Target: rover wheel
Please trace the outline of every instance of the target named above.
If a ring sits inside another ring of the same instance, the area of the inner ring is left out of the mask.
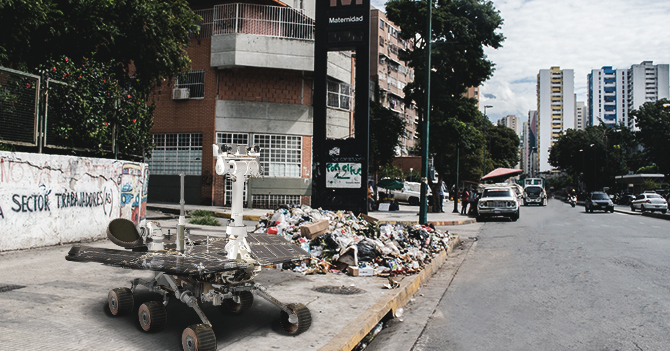
[[[226,306],[229,311],[235,314],[239,314],[250,308],[252,306],[254,299],[253,293],[249,291],[242,291],[239,295],[240,302],[236,303],[233,299],[226,299],[224,302],[224,306]]]
[[[166,324],[167,320],[167,315],[166,310],[164,306],[161,302],[155,301],[150,301],[141,305],[138,312],[138,316],[140,324],[143,330],[148,332],[151,331],[157,331],[163,329]]]
[[[287,308],[295,313],[297,317],[296,323],[292,323],[289,319],[289,314],[282,310],[280,313],[280,321],[283,328],[286,332],[292,335],[297,335],[309,329],[311,325],[312,320],[311,313],[307,307],[302,304],[298,303],[293,303],[286,306]]]
[[[182,334],[182,345],[184,351],[215,351],[217,346],[216,342],[216,338],[212,328],[204,324],[197,324],[187,327]]]
[[[108,304],[110,312],[114,315],[122,315],[129,314],[133,309],[134,304],[134,300],[132,291],[128,288],[118,288],[110,291],[108,295]]]

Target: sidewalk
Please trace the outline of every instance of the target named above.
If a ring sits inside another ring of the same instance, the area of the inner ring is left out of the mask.
[[[131,279],[152,277],[149,271],[120,269],[93,263],[68,262],[64,258],[72,245],[67,245],[0,253],[0,269],[4,272],[0,287],[0,343],[20,349],[115,350],[181,350],[180,337],[184,327],[200,322],[193,310],[174,300],[167,307],[168,321],[165,330],[149,333],[141,331],[137,317],[140,303],[159,298],[142,287],[136,292],[134,312],[127,316],[113,317],[107,309],[107,294],[112,288],[129,287]],[[400,286],[395,289],[383,289],[388,279],[377,277],[354,277],[343,274],[309,275],[265,267],[255,280],[264,285],[272,296],[285,303],[299,302],[306,305],[312,313],[312,328],[297,336],[288,336],[279,325],[279,309],[256,295],[250,310],[239,316],[227,314],[211,304],[203,304],[203,310],[213,324],[218,350],[351,350],[384,318],[400,310],[432,275],[440,269],[446,260],[460,262],[465,256],[462,250],[454,250],[461,244],[459,238],[451,241],[448,250],[435,255],[430,263],[418,274],[394,277]],[[150,203],[146,217],[160,223],[164,230],[175,227],[180,205]],[[400,211],[369,213],[384,222],[417,223],[418,207],[402,206]],[[449,213],[428,214],[428,220],[437,225],[474,223],[474,218]],[[200,209],[212,211],[225,218],[230,216],[230,208],[187,205],[186,211]],[[248,226],[270,211],[259,209],[245,210],[245,221]],[[217,236],[225,232],[225,221],[222,217],[222,227],[188,226]],[[119,249],[107,239],[84,245],[114,249]],[[454,234],[458,234],[458,227],[443,228]],[[341,294],[342,290],[352,290],[351,294]]]
[[[418,224],[419,216],[419,206],[399,205],[399,211],[372,211],[368,215],[377,219],[382,223],[400,224],[409,225]],[[445,202],[444,209],[445,213],[427,213],[427,224],[437,226],[446,226],[461,225],[475,223],[477,219],[458,213],[452,213],[453,207],[453,202]],[[184,206],[187,213],[197,210],[204,210],[213,212],[217,217],[226,218],[230,218],[230,207],[197,205],[187,205]],[[147,209],[175,215],[179,215],[181,205],[172,203],[147,203]],[[261,216],[274,211],[266,209],[251,209],[245,208],[243,219],[246,221],[259,221]]]

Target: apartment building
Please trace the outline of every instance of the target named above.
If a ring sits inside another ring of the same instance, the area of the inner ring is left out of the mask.
[[[314,63],[314,37],[313,2],[297,2],[293,8],[280,0],[251,3],[198,2],[194,9],[203,19],[200,31],[192,34],[187,52],[192,61],[190,71],[155,88],[153,97],[156,107],[152,132],[156,147],[148,161],[150,169],[149,198],[153,201],[179,201],[179,173],[186,173],[186,203],[224,205],[230,204],[230,182],[215,173],[212,143],[260,145],[263,177],[250,179],[245,189],[246,206],[261,208],[273,208],[279,204],[310,204],[312,161],[312,78]],[[328,136],[335,138],[347,138],[352,131],[352,55],[347,52],[330,52],[328,59]]]
[[[600,69],[594,69],[587,75],[589,105],[588,110],[588,125],[594,125],[605,124],[612,127],[622,124],[634,129],[634,119],[630,117],[630,112],[635,109],[639,109],[645,102],[652,102],[669,97],[669,64],[663,64],[654,65],[652,61],[644,61],[640,64],[636,64],[626,69],[614,69],[610,66],[604,66]]]
[[[415,142],[418,138],[418,127],[419,123],[417,110],[414,105],[405,106],[403,90],[406,84],[414,80],[414,71],[409,68],[398,58],[399,50],[407,49],[409,44],[400,38],[400,28],[387,19],[383,12],[373,7],[371,11],[370,56],[370,70],[371,80],[379,84],[381,99],[384,106],[396,112],[405,118],[408,127],[406,135],[402,142],[402,146],[399,155],[407,155],[409,149],[415,148]]]
[[[586,126],[585,122],[587,114],[588,114],[587,107],[583,101],[578,101],[577,100],[575,110],[576,108],[575,115],[575,129],[578,130],[584,130]]]
[[[574,69],[568,69],[561,70],[560,67],[552,67],[549,69],[541,69],[537,76],[537,99],[538,127],[537,148],[539,156],[539,172],[548,172],[553,170],[549,163],[549,153],[551,148],[560,135],[567,129],[574,129],[575,125],[575,105],[574,82]]]
[[[497,123],[499,125],[505,126],[515,131],[516,135],[520,137],[522,131],[520,122],[520,118],[514,115],[508,115],[498,120]]]

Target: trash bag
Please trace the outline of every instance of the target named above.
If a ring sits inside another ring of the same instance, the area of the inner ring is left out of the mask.
[[[358,250],[358,260],[361,261],[372,262],[380,254],[376,249],[376,243],[364,240],[357,244]]]
[[[327,233],[322,236],[323,237],[323,241],[328,248],[335,251],[339,251],[340,250],[340,246],[339,245],[332,234],[331,233]]]

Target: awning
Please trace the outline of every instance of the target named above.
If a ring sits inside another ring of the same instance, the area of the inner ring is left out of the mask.
[[[511,176],[523,173],[523,169],[521,169],[499,168],[498,168],[482,177],[481,179],[484,180],[495,178],[506,177],[511,177]]]
[[[403,189],[404,185],[402,182],[396,180],[390,179],[381,179],[377,184],[377,186],[383,188],[391,190],[398,190]]]

